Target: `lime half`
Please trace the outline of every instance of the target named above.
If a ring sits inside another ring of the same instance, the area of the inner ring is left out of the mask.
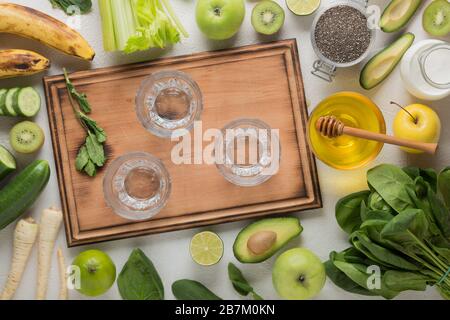
[[[215,233],[208,231],[197,233],[192,239],[190,245],[190,253],[193,260],[198,264],[204,266],[210,266],[215,264],[219,262],[223,255],[224,247],[222,239]]]
[[[319,0],[286,0],[287,7],[296,15],[302,16],[309,15],[316,11],[319,6],[321,1]]]

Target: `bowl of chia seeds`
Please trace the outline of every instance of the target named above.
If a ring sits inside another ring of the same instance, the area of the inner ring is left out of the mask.
[[[336,1],[329,6],[323,9],[318,13],[313,22],[311,34],[311,39],[313,48],[320,60],[315,65],[325,65],[333,74],[336,67],[348,67],[356,64],[366,58],[375,39],[375,29],[368,28],[368,18],[365,8],[360,2],[352,1]]]

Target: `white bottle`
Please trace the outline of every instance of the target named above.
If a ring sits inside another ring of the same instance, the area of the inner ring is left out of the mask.
[[[450,43],[444,41],[433,39],[426,39],[415,44],[407,51],[402,59],[401,66],[401,76],[405,87],[411,94],[420,99],[427,100],[437,100],[442,99],[450,95]]]

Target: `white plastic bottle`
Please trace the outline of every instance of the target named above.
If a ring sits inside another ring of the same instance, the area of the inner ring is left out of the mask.
[[[426,39],[415,44],[407,51],[402,59],[401,66],[401,76],[405,87],[411,94],[420,99],[427,100],[437,100],[442,99],[450,95],[450,43],[444,41],[433,39]]]

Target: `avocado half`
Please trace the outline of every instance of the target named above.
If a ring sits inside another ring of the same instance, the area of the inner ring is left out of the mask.
[[[415,13],[422,2],[422,0],[392,0],[383,12],[380,21],[380,28],[385,32],[394,32],[400,29],[407,24],[412,17]]]
[[[299,235],[303,230],[303,229],[298,218],[294,217],[281,217],[279,218],[269,218],[257,221],[244,228],[238,235],[233,246],[233,251],[237,260],[243,263],[258,263],[268,259],[276,253],[281,248],[291,240]],[[270,249],[263,253],[258,255],[251,252],[248,247],[247,244],[251,236],[262,231],[271,231],[276,233],[277,235],[275,242]]]
[[[388,77],[388,76],[393,70],[414,41],[415,37],[413,33],[405,33],[393,43],[378,53],[369,60],[363,68],[360,75],[360,84],[365,89],[370,89],[376,86]]]

